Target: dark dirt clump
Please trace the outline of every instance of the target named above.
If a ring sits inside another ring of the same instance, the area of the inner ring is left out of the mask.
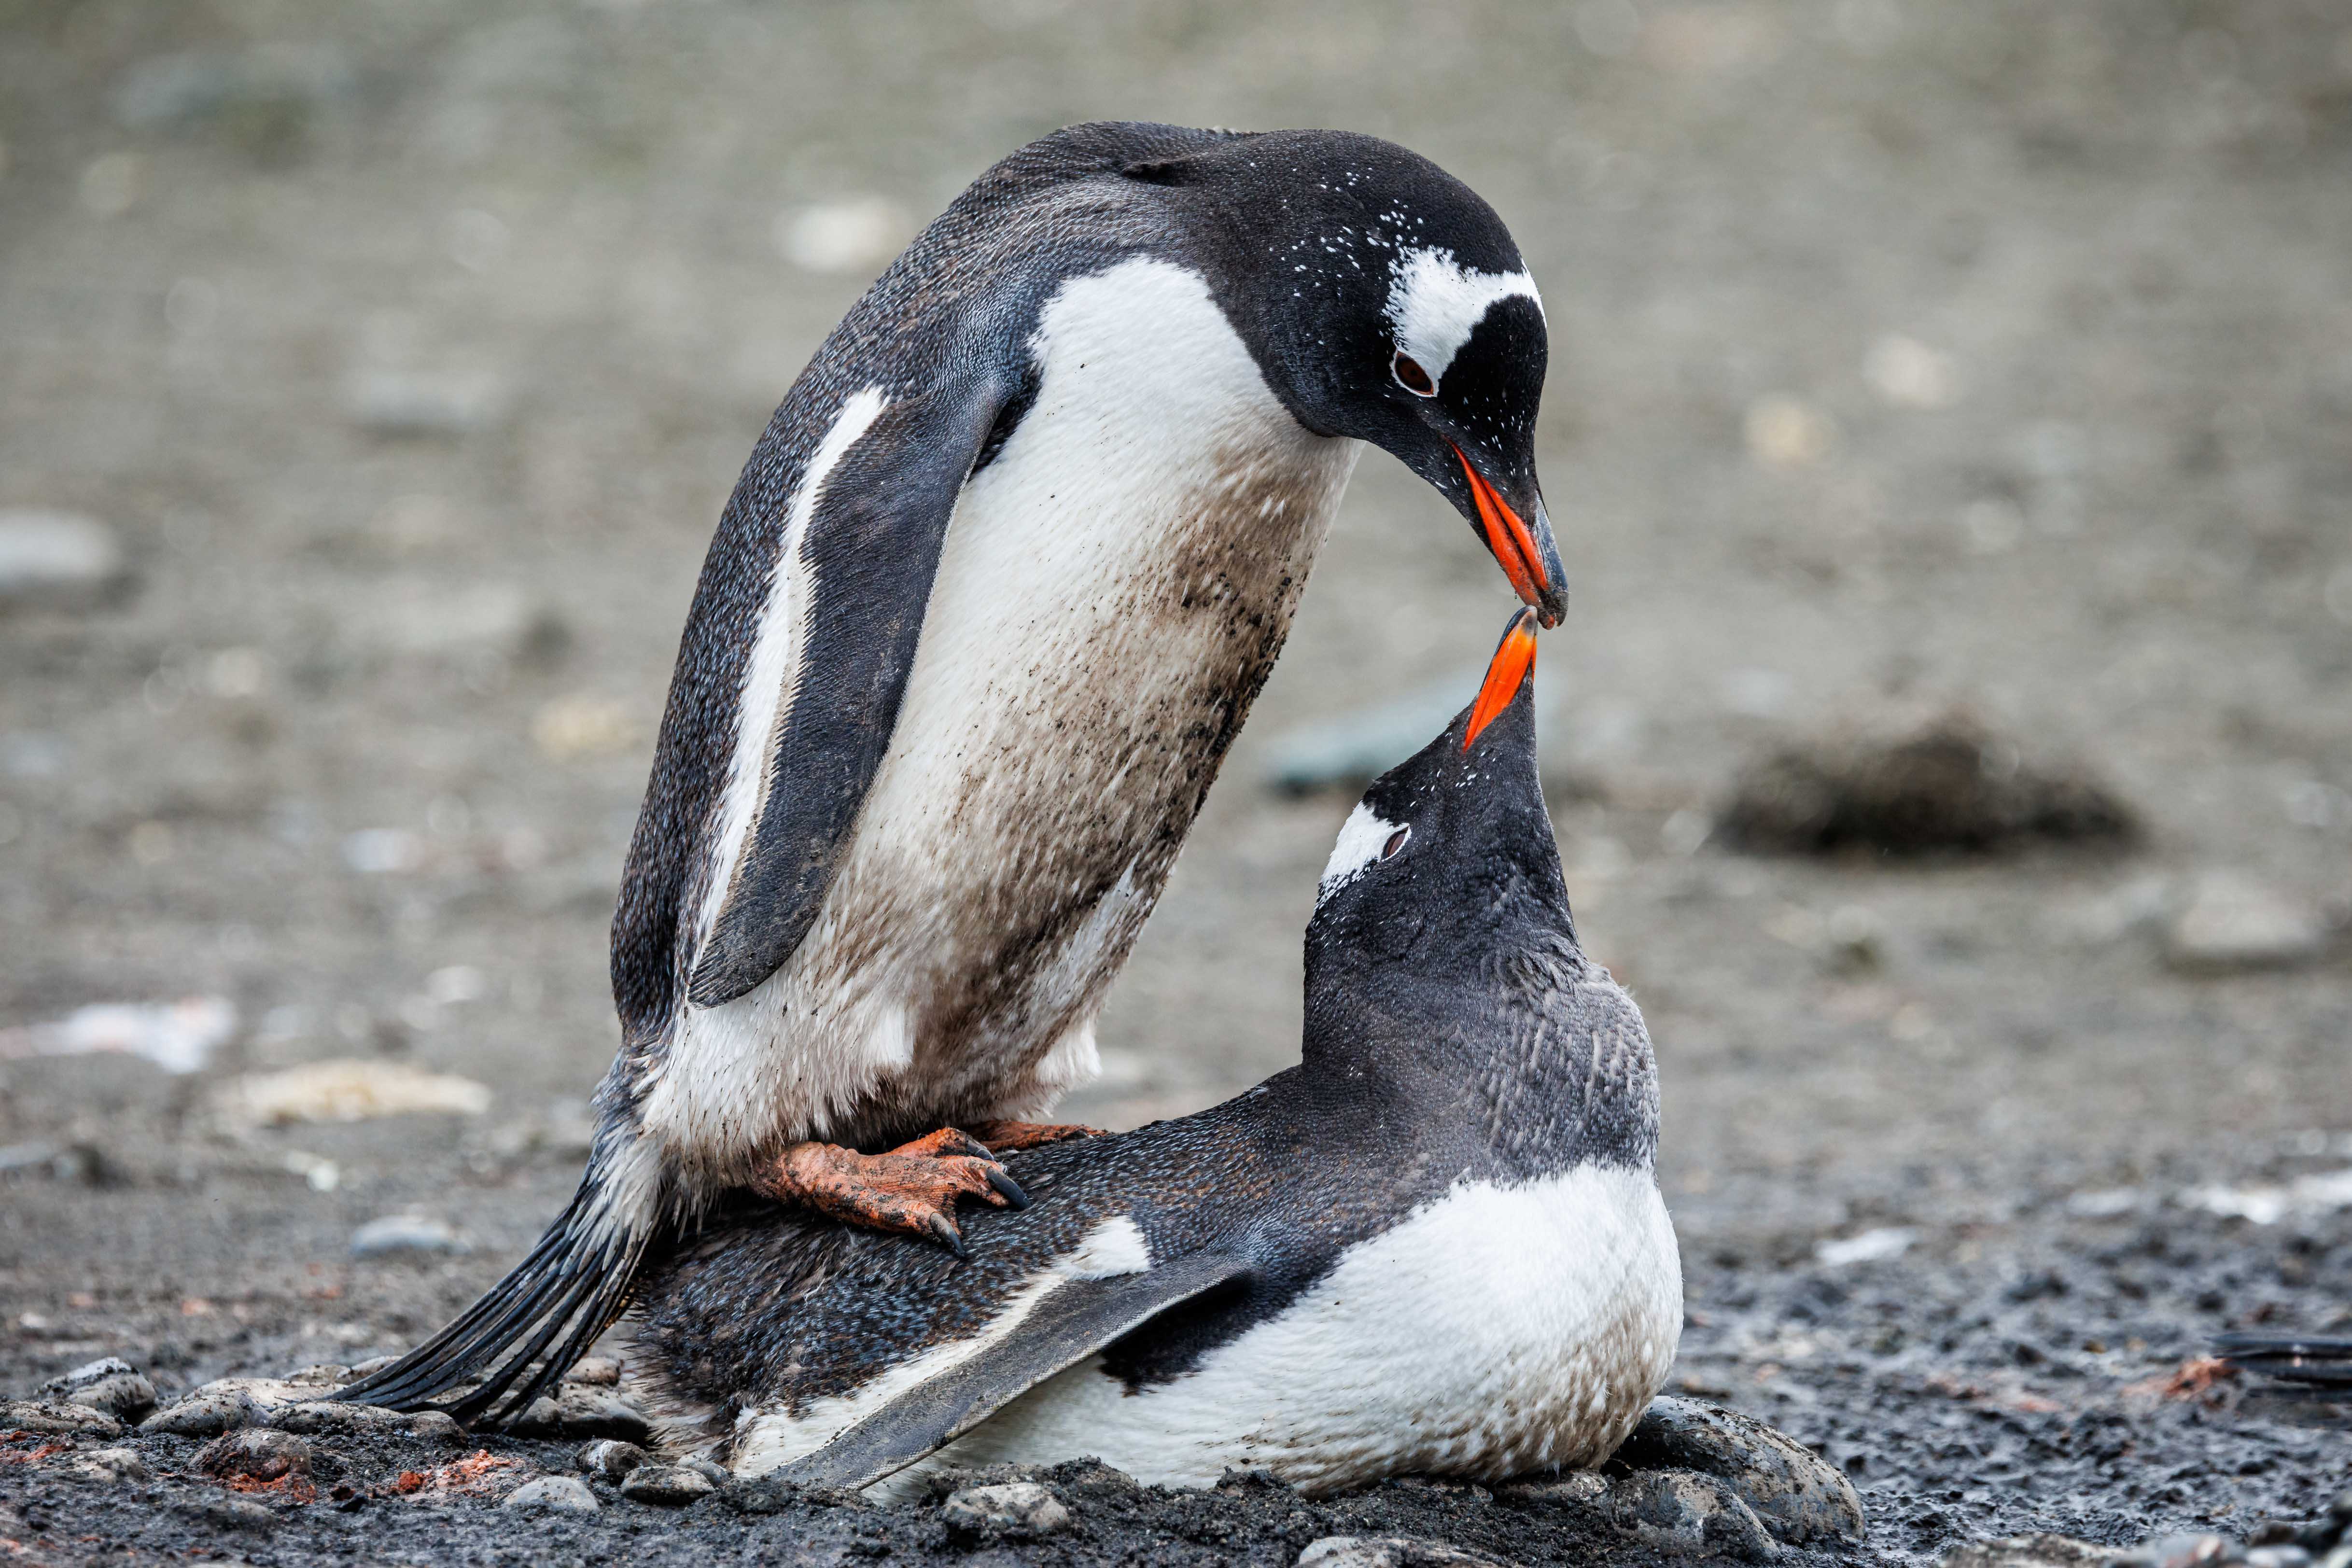
[[[2039,842],[2121,847],[2138,838],[2137,814],[2079,766],[2034,764],[1971,714],[1956,710],[1895,733],[1846,734],[1784,749],[1743,771],[1717,826],[1727,844],[1757,852],[1824,854],[1859,848],[1902,856],[1937,852],[1994,853]]]

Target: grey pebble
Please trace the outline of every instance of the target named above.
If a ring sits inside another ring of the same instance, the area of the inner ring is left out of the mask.
[[[1775,1539],[1794,1545],[1809,1545],[1829,1540],[1860,1541],[1865,1523],[1858,1494],[1843,1473],[1793,1439],[1752,1417],[1694,1400],[1664,1395],[1654,1400],[1614,1458],[1637,1471],[1651,1468],[1692,1470],[1718,1481],[1758,1517]]]
[[[345,387],[345,407],[353,423],[369,433],[388,437],[460,437],[495,427],[505,418],[511,401],[507,388],[496,374],[481,369],[415,370],[372,368],[354,374]]]
[[[586,1483],[575,1477],[548,1475],[524,1483],[503,1499],[502,1508],[591,1515],[601,1512],[601,1504]]]
[[[2296,967],[2315,962],[2325,952],[2329,934],[2327,922],[2316,909],[2290,895],[2236,871],[2210,871],[2198,879],[2187,900],[2171,920],[2166,933],[2166,958],[2174,968],[2192,973],[2215,973]]]
[[[2182,1533],[2153,1540],[2129,1552],[2111,1556],[2109,1563],[2118,1568],[2217,1568],[2221,1565],[2242,1563],[2246,1559],[2240,1544],[2215,1533]]]
[[[110,1483],[148,1479],[149,1472],[140,1457],[134,1450],[125,1447],[108,1447],[80,1453],[63,1468],[62,1473],[69,1479],[84,1482]]]
[[[617,1481],[647,1462],[646,1453],[635,1444],[612,1439],[594,1439],[583,1445],[575,1457],[575,1464],[585,1473]]]
[[[1044,1484],[1025,1481],[962,1488],[948,1497],[941,1507],[941,1517],[950,1529],[969,1533],[986,1531],[1009,1534],[1045,1535],[1067,1528],[1071,1517],[1066,1506]]]
[[[1954,1550],[1945,1557],[1939,1568],[2101,1568],[2113,1555],[2112,1550],[2075,1539],[2045,1533],[1971,1542]]]
[[[179,1504],[179,1511],[197,1521],[231,1529],[265,1529],[275,1527],[277,1514],[267,1506],[232,1494],[222,1494],[192,1500]]]
[[[1640,1471],[1612,1482],[1611,1507],[1615,1519],[1631,1527],[1644,1543],[1675,1553],[1724,1555],[1752,1563],[1770,1562],[1779,1555],[1779,1545],[1753,1510],[1722,1480],[1690,1470]]]
[[[69,512],[31,509],[0,509],[0,607],[85,608],[100,601],[123,577],[125,566],[123,552],[112,530],[95,519]]]
[[[2308,1568],[2313,1560],[2310,1552],[2298,1545],[2284,1544],[2250,1549],[2244,1557],[2248,1568]]]
[[[1297,1568],[1499,1568],[1500,1560],[1480,1552],[1411,1537],[1330,1536],[1310,1542],[1297,1560]]]
[[[719,1486],[699,1471],[680,1467],[647,1464],[634,1469],[621,1484],[622,1496],[635,1501],[660,1506],[682,1506],[716,1494]]]
[[[651,1426],[642,1411],[614,1388],[566,1383],[555,1396],[541,1396],[513,1423],[510,1429],[520,1436],[605,1437],[640,1445],[651,1437]]]
[[[422,1255],[463,1256],[473,1251],[472,1244],[443,1220],[418,1215],[394,1215],[370,1221],[354,1231],[349,1247],[353,1258],[381,1258],[406,1254]]]
[[[43,1384],[41,1393],[96,1410],[126,1424],[135,1424],[152,1410],[156,1402],[152,1384],[128,1363],[111,1355],[85,1364]]]
[[[48,1399],[37,1401],[0,1401],[0,1426],[50,1436],[85,1436],[104,1439],[121,1436],[124,1429],[121,1423],[105,1412],[61,1400]]]
[[[194,1458],[195,1468],[208,1475],[225,1479],[241,1478],[272,1482],[287,1476],[311,1476],[319,1467],[319,1458],[311,1445],[301,1436],[268,1428],[250,1426],[226,1433],[206,1444]]]

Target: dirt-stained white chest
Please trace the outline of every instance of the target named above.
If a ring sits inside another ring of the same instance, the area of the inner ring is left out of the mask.
[[[1360,448],[1356,441],[1314,437],[1284,410],[1196,272],[1139,258],[1067,284],[1043,310],[1031,349],[1040,374],[1038,396],[996,458],[966,484],[952,518],[895,731],[814,928],[784,968],[740,999],[680,1018],[681,1050],[646,1101],[649,1123],[718,1168],[782,1139],[961,1106],[1036,1107],[1095,1070],[1090,1018],[1151,909],[1217,763],[1278,649]]]

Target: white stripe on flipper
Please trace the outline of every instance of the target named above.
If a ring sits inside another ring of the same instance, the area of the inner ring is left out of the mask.
[[[1670,1221],[1650,1171],[1586,1165],[1512,1186],[1465,1179],[1390,1229],[1348,1247],[1327,1273],[1278,1313],[1208,1351],[1173,1380],[1130,1388],[1092,1356],[1028,1391],[969,1434],[867,1491],[880,1500],[917,1496],[935,1471],[1008,1463],[1053,1463],[1089,1454],[1148,1484],[1208,1488],[1228,1468],[1263,1468],[1314,1496],[1400,1474],[1435,1472],[1493,1481],[1543,1466],[1596,1464],[1616,1449],[1665,1380],[1683,1321],[1679,1256]]]
[[[1528,272],[1493,273],[1460,267],[1450,249],[1422,247],[1404,252],[1393,266],[1391,291],[1384,309],[1401,351],[1417,362],[1433,380],[1439,380],[1491,307],[1506,299],[1525,297],[1542,309],[1539,294]]]
[[[795,693],[815,584],[803,552],[808,528],[830,473],[852,445],[869,430],[888,402],[878,386],[852,395],[819,444],[789,505],[784,531],[738,702],[736,738],[721,803],[712,873],[698,917],[697,943],[708,939],[734,879],[765,795],[790,694]]]
[[[998,1313],[973,1336],[932,1346],[841,1394],[812,1400],[796,1415],[787,1408],[746,1408],[737,1418],[731,1468],[737,1476],[756,1477],[812,1453],[898,1395],[955,1368],[1013,1333],[1052,1291],[1073,1280],[1094,1279],[1140,1272],[1150,1266],[1149,1247],[1132,1218],[1120,1214],[1095,1225],[1073,1249],[1051,1260],[1007,1298]]]

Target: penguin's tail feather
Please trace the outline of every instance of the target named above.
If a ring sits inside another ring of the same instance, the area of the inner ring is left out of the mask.
[[[2288,1381],[2352,1389],[2352,1338],[2265,1332],[2234,1332],[2217,1336],[2211,1343],[2214,1354],[2237,1365]]]
[[[616,1205],[601,1146],[565,1211],[549,1226],[526,1258],[449,1324],[390,1366],[337,1392],[338,1400],[404,1410],[438,1409],[468,1425],[498,1406],[492,1419],[509,1420],[551,1389],[603,1331],[624,1312],[650,1251],[667,1231],[656,1204],[653,1216],[629,1215]]]

